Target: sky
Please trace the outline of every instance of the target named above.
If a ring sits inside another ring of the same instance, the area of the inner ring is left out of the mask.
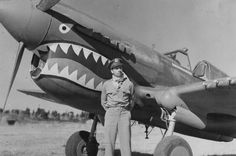
[[[143,43],[150,47],[154,44],[156,50],[162,53],[173,50],[185,47],[189,49],[189,54],[192,66],[193,68],[199,60],[207,60],[226,73],[231,76],[236,76],[236,72],[235,68],[236,64],[235,57],[236,59],[236,1],[232,0],[177,0],[131,0],[127,1],[121,0],[80,0],[78,8],[90,15],[95,17],[119,31],[127,36]],[[24,109],[27,107],[34,109],[39,107],[51,110],[66,111],[77,111],[70,107],[64,106],[25,95],[17,91],[17,89],[38,89],[30,77],[29,72],[32,54],[28,50],[24,54],[23,59],[11,91],[6,109]],[[4,102],[13,69],[18,44],[0,24],[0,63],[0,107],[3,107]]]

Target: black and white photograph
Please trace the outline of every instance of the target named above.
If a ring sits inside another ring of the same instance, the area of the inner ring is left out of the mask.
[[[236,156],[236,9],[236,1],[232,0],[65,0],[0,0],[0,139],[0,156]]]

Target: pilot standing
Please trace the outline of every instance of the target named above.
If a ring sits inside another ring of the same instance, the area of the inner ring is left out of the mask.
[[[133,101],[134,89],[134,85],[124,73],[123,70],[123,64],[121,58],[116,58],[111,61],[109,67],[112,74],[112,78],[104,83],[101,96],[101,104],[106,111],[105,116],[105,132],[104,134],[105,138],[104,142],[105,148],[105,156],[114,156],[114,152],[117,133],[119,131],[119,137],[121,153],[121,156],[131,156],[131,126],[130,122],[131,118],[131,110],[133,107],[134,102]]]

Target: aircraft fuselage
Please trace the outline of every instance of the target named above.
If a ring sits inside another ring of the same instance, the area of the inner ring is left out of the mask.
[[[96,113],[103,114],[104,111],[100,103],[100,92],[103,84],[106,80],[111,78],[111,74],[108,68],[109,61],[116,57],[122,58],[124,62],[124,73],[134,82],[135,86],[154,87],[152,88],[161,87],[176,86],[201,81],[200,79],[193,77],[191,71],[183,67],[170,58],[142,44],[132,40],[118,33],[107,25],[79,11],[64,3],[58,4],[51,9],[45,12],[39,11],[29,0],[19,1],[7,2],[7,6],[0,8],[0,21],[16,40],[20,42],[24,42],[26,47],[34,53],[31,62],[31,77],[38,86],[48,94],[52,96],[60,102],[75,108]],[[160,120],[161,110],[157,108],[149,107],[147,103],[155,103],[156,101],[145,100],[146,105],[141,109],[135,109],[132,113],[132,118],[143,123],[161,127],[165,127],[165,123]],[[189,135],[200,135],[200,133],[191,133],[192,129],[188,127],[177,126],[176,130]],[[207,134],[201,133],[200,137],[209,138]],[[215,139],[216,135],[209,139]]]
[[[118,33],[115,39],[107,37],[100,33],[90,29],[82,26],[88,24],[84,23],[78,23],[60,14],[61,13],[54,10],[50,12],[52,17],[48,31],[42,43],[34,50],[35,56],[35,60],[32,60],[34,68],[32,68],[32,77],[37,85],[45,91],[68,104],[68,103],[73,107],[91,111],[88,106],[91,105],[90,109],[97,110],[101,110],[100,103],[100,92],[102,85],[107,79],[112,78],[108,67],[109,61],[115,57],[119,57],[123,59],[125,64],[124,71],[127,76],[137,85],[153,87],[160,86],[175,86],[200,80],[192,76],[190,71],[188,71],[169,58],[140,43],[126,38],[121,38]],[[95,20],[85,16],[88,19],[84,19],[84,21]],[[105,25],[100,25],[106,29],[110,29]],[[117,32],[112,32],[111,36],[115,36]],[[82,16],[80,12],[77,12],[78,16]],[[39,68],[41,72],[38,72],[37,68]],[[181,71],[179,68],[185,69]]]

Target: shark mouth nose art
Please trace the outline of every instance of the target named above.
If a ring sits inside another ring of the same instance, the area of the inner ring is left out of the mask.
[[[103,83],[108,79],[112,77],[109,70],[107,67],[110,61],[105,57],[94,51],[82,46],[69,43],[50,43],[42,45],[33,52],[40,55],[40,56],[47,55],[47,58],[43,57],[38,57],[38,65],[31,65],[31,74],[32,78],[36,79],[42,76],[55,76],[72,82],[89,89],[97,91],[101,91]]]

